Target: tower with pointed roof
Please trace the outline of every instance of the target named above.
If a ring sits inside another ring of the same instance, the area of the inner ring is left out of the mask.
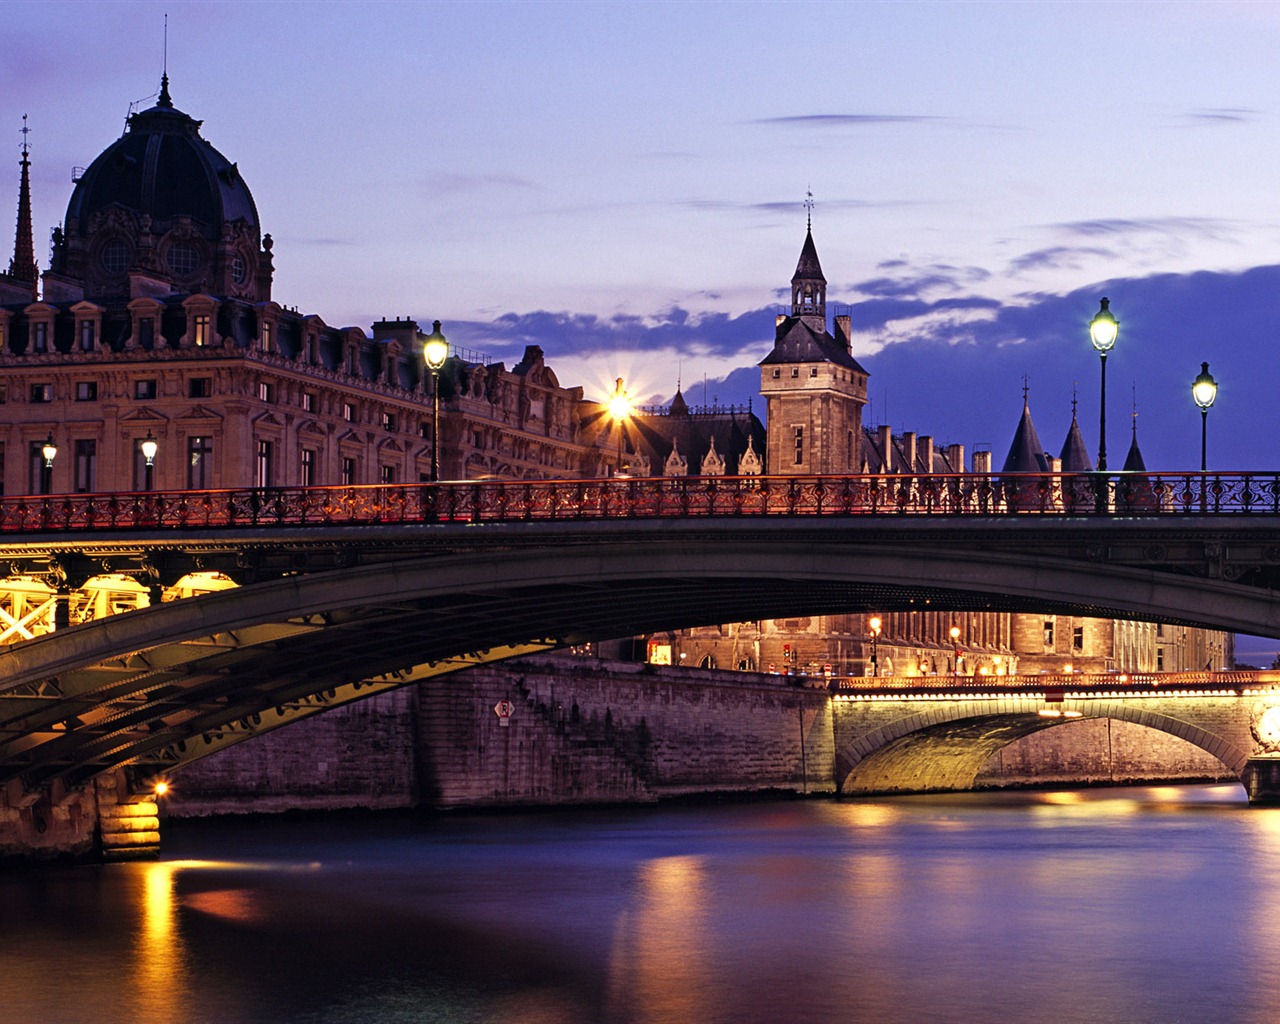
[[[1073,395],[1072,408],[1072,420],[1059,456],[1062,472],[1092,472],[1094,467],[1078,425],[1077,416],[1076,400]]]
[[[24,114],[22,127],[23,139],[20,163],[20,181],[14,251],[2,284],[6,293],[16,297],[20,295],[33,301],[38,298],[38,270],[34,254],[30,185],[30,163],[27,136],[29,132]]]
[[[862,410],[867,402],[867,372],[852,355],[850,316],[841,314],[834,319],[835,335],[827,331],[826,280],[821,268],[810,222],[790,288],[790,314],[780,313],[776,319],[774,347],[761,363],[761,393],[766,402],[767,444],[765,467],[769,474],[835,474],[857,472],[861,464]]]

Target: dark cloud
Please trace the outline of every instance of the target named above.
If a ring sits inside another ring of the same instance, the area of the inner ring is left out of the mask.
[[[1106,294],[1121,325],[1119,340],[1108,359],[1108,456],[1112,466],[1122,465],[1129,443],[1136,390],[1138,434],[1147,464],[1155,472],[1198,468],[1200,419],[1190,396],[1190,383],[1206,359],[1220,384],[1219,399],[1208,418],[1210,468],[1256,470],[1275,466],[1274,383],[1280,376],[1280,266],[1263,266],[1239,273],[1195,273],[1109,281],[1061,295],[1027,294],[1003,303],[976,290],[936,299],[929,270],[918,275],[915,294],[906,278],[873,295],[865,282],[855,286],[866,298],[847,307],[855,331],[855,353],[870,373],[870,406],[864,420],[931,435],[939,442],[989,448],[1002,462],[1021,413],[1023,379],[1028,377],[1032,412],[1044,443],[1056,455],[1069,428],[1073,391],[1078,392],[1080,428],[1095,459],[1098,442],[1099,359],[1088,341],[1087,324]],[[586,316],[544,311],[503,316],[492,322],[449,324],[449,340],[513,361],[528,343],[542,346],[552,367],[561,355],[598,356],[619,352],[704,351],[742,360],[739,370],[688,388],[690,402],[752,403],[763,417],[757,366],[762,344],[772,340],[776,306],[765,306],[740,315],[703,315],[673,308],[654,318]]]
[[[433,176],[427,181],[426,186],[430,194],[437,197],[446,195],[473,192],[492,188],[501,189],[546,190],[543,186],[531,180],[511,175],[491,174],[466,175],[462,174],[442,174]]]

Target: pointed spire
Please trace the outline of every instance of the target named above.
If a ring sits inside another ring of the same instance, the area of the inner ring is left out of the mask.
[[[157,102],[157,107],[170,108],[174,108],[169,91],[169,83],[167,73],[162,74],[161,88]]]
[[[1028,397],[1029,387],[1024,377],[1024,408],[1012,443],[1001,470],[1006,473],[1033,472],[1045,472],[1049,470],[1049,462],[1031,417]]]
[[[1131,444],[1122,469],[1126,472],[1146,472],[1145,462],[1141,453],[1138,442],[1136,428],[1138,414],[1136,402],[1136,385],[1134,391],[1132,418],[1132,435]]]
[[[1060,453],[1061,468],[1063,472],[1093,472],[1093,464],[1079,429],[1076,412],[1077,399],[1073,388],[1072,411],[1072,418],[1070,427]]]
[[[808,212],[806,236],[795,273],[791,281],[792,305],[792,316],[809,316],[821,318],[825,331],[825,292],[827,283],[822,271],[812,234],[811,216],[812,206],[812,193],[810,192],[805,204]]]
[[[29,155],[27,115],[23,114],[23,138],[20,165],[20,183],[14,253],[8,269],[8,275],[16,280],[31,283],[33,301],[38,297],[38,270],[34,253],[29,170],[30,164]]]

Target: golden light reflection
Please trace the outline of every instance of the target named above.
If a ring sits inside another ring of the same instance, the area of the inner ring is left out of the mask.
[[[705,1020],[715,1016],[714,1007],[707,1005],[715,990],[718,970],[705,935],[707,924],[707,879],[702,857],[680,856],[652,860],[640,867],[635,905],[619,916],[608,961],[608,1016],[634,1020],[638,1023]]]
[[[156,862],[128,865],[129,869],[141,873],[139,926],[134,951],[132,978],[133,995],[140,1020],[180,1020],[188,1003],[185,966],[187,954],[177,922],[175,891],[176,866],[170,863]]]

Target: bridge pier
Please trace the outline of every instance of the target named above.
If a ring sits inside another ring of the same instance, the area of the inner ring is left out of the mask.
[[[1251,804],[1275,805],[1280,803],[1280,758],[1250,758],[1241,777]]]
[[[44,790],[26,793],[17,781],[0,788],[0,861],[103,860],[113,861],[147,859],[158,855],[160,835],[157,805],[153,799],[137,799],[130,794],[124,772],[106,774],[78,789],[66,790],[58,784]]]

